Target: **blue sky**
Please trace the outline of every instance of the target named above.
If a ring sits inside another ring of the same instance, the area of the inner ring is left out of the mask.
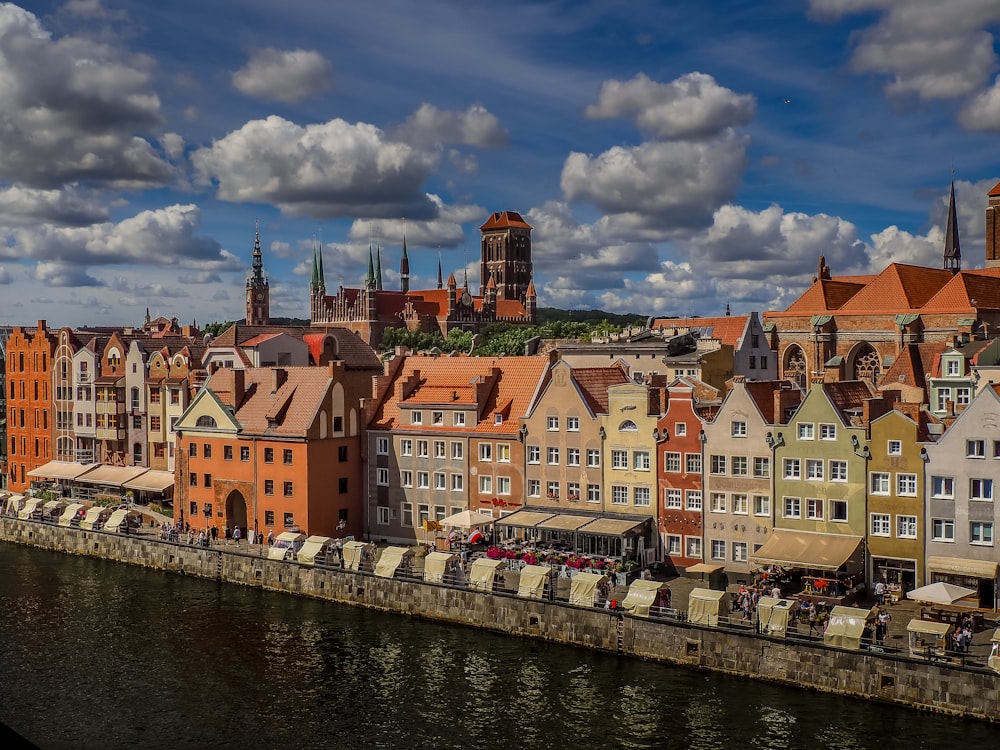
[[[386,0],[370,3],[252,0],[71,0],[0,6],[0,224],[8,238],[0,260],[0,319],[15,324],[136,324],[146,312],[201,323],[244,316],[243,287],[258,219],[274,315],[307,317],[311,250],[322,241],[328,290],[362,283],[370,242],[381,246],[386,288],[397,288],[400,245],[405,230],[415,288],[434,286],[439,255],[445,270],[478,286],[479,226],[492,211],[516,209],[531,223],[539,305],[649,314],[715,314],[781,308],[803,291],[824,254],[835,275],[873,272],[892,260],[940,265],[949,180],[956,179],[965,267],[982,266],[986,194],[1000,179],[1000,60],[995,36],[1000,29],[1000,4],[994,0],[770,0],[766,3],[632,0],[478,3],[461,0]]]

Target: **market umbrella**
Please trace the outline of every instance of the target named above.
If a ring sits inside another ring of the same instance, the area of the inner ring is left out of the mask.
[[[936,582],[907,592],[906,597],[912,600],[928,603],[948,605],[976,593],[975,589],[970,589],[943,582]]]
[[[455,527],[465,529],[470,529],[492,524],[495,519],[489,515],[470,510],[465,510],[444,518],[439,523],[444,527]]]

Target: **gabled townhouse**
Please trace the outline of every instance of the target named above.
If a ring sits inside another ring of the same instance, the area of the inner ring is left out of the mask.
[[[870,450],[868,512],[869,523],[867,540],[869,565],[868,580],[875,582],[881,581],[900,593],[924,585],[924,547],[926,536],[924,512],[924,449],[931,438],[929,426],[939,421],[919,404],[897,402],[892,410],[872,420],[868,445]]]
[[[928,402],[934,415],[943,419],[953,417],[969,405],[977,389],[977,369],[980,363],[985,367],[997,364],[1000,359],[1000,339],[970,341],[945,347],[940,356],[934,363],[928,383],[929,389]]]
[[[997,607],[997,576],[1000,559],[994,539],[998,521],[996,485],[1000,477],[1000,396],[995,385],[981,391],[935,443],[926,446],[926,481],[927,495],[925,524],[927,531],[926,554],[926,583],[943,581],[977,590],[980,606],[992,609]]]
[[[366,483],[367,488],[366,533],[369,538],[407,543],[429,539],[424,524],[467,509],[498,515],[522,506],[524,495],[524,449],[519,424],[550,362],[549,357],[454,357],[409,356],[401,352],[386,363],[385,374],[376,380],[368,415]]]
[[[52,359],[59,339],[56,333],[48,330],[44,320],[39,320],[36,329],[14,328],[7,342],[7,391],[8,489],[17,492],[25,490],[31,483],[27,473],[51,460],[53,448],[52,391]]]
[[[174,471],[175,449],[173,434],[174,425],[190,404],[194,390],[194,380],[201,363],[202,346],[164,342],[161,346],[150,354],[148,362],[148,373],[145,384],[147,393],[147,438],[150,466],[156,469]]]
[[[127,346],[121,335],[116,332],[111,334],[100,356],[100,370],[95,379],[95,399],[96,419],[95,428],[98,451],[96,458],[99,463],[117,466],[125,466],[127,453],[126,444],[127,417],[126,412],[127,405],[125,381]]]
[[[738,375],[729,384],[729,390],[714,419],[704,424],[704,452],[707,458],[704,479],[704,556],[707,563],[724,565],[731,579],[749,581],[751,568],[749,556],[762,546],[771,533],[773,513],[772,499],[774,475],[773,446],[776,434],[785,434],[785,422],[801,401],[803,392],[789,381],[750,381]],[[663,469],[688,470],[693,459],[676,453],[665,456]],[[664,478],[668,483],[673,475],[668,471]]]
[[[698,318],[661,318],[650,321],[649,326],[663,335],[691,333],[697,334],[700,346],[704,348],[708,342],[713,342],[717,348],[729,347],[732,357],[732,372],[734,376],[741,376],[751,380],[774,380],[777,375],[777,358],[770,348],[768,336],[764,329],[758,312],[752,312],[747,315]]]
[[[99,463],[99,454],[96,429],[97,419],[95,382],[100,370],[100,351],[103,351],[105,339],[101,340],[94,336],[90,336],[75,350],[72,361],[72,382],[75,397],[72,407],[73,415],[74,456],[71,460],[82,463]]]
[[[305,533],[340,537],[362,534],[364,501],[360,452],[362,436],[359,395],[345,384],[346,366],[340,361],[325,367],[222,369],[213,374],[175,424],[177,449],[174,521],[200,529],[239,527],[263,535],[297,529]]]
[[[127,396],[126,443],[129,448],[129,465],[149,467],[149,461],[146,422],[148,406],[148,390],[145,385],[148,374],[148,339],[136,337],[129,342],[126,358],[125,384]]]
[[[74,375],[73,370],[74,356],[79,346],[78,340],[70,328],[61,328],[58,333],[57,343],[53,356],[53,370],[52,374],[54,431],[54,458],[59,461],[72,462],[76,460],[76,444],[73,407],[75,397],[73,379]]]

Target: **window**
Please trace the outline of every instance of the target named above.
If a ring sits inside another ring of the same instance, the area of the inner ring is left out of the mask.
[[[480,494],[492,494],[492,476],[488,475],[481,475],[479,478],[479,490]]]
[[[848,503],[844,500],[830,500],[830,516],[832,521],[837,522],[848,522]]]
[[[233,460],[233,446],[229,445],[223,445],[223,456],[224,460]]]
[[[417,489],[429,489],[429,473],[425,471],[417,471]]]
[[[917,517],[908,515],[897,515],[897,536],[901,538],[917,538]]]
[[[970,544],[989,546],[993,545],[993,522],[970,522]]]
[[[698,490],[685,490],[686,505],[686,509],[690,511],[702,511],[702,492]]]
[[[546,493],[548,498],[553,499],[558,499],[560,495],[560,489],[561,491],[560,483],[555,481],[550,481],[546,483]]]
[[[339,477],[338,480],[338,494],[348,494],[348,477]]]
[[[441,491],[445,490],[447,486],[447,481],[445,472],[434,472],[434,489]]]
[[[836,440],[837,429],[835,424],[821,424],[819,425],[820,431],[820,439],[830,441]]]
[[[725,475],[727,467],[727,457],[724,455],[710,455],[710,474]]]
[[[675,422],[674,431],[675,436],[680,437],[687,436],[686,427],[687,427],[686,423],[680,422],[676,423]]]
[[[580,449],[576,448],[567,448],[567,465],[571,466],[580,467],[581,457]]]
[[[680,556],[682,552],[682,537],[675,535],[669,535],[667,542],[667,554],[673,556]]]
[[[633,490],[633,502],[636,507],[650,507],[651,503],[650,487],[635,487]]]
[[[197,478],[197,473],[191,472],[189,475],[189,487],[198,487]]]
[[[442,459],[446,458],[446,446],[445,441],[441,441],[435,440],[433,443],[433,448],[434,458],[438,459]]]
[[[498,476],[496,479],[496,491],[498,495],[510,496],[511,492],[511,481],[509,476]]]
[[[388,468],[376,468],[376,484],[379,486],[388,486],[389,482],[389,472]]]
[[[411,411],[410,416],[412,425],[422,425],[422,411]]]
[[[451,491],[456,492],[460,492],[464,491],[464,475],[462,474],[454,473],[450,475],[451,477]]]
[[[403,502],[405,503],[401,503],[401,524],[405,527],[413,527],[413,510],[412,503]]]
[[[388,507],[380,506],[376,508],[376,525],[389,525],[390,515],[390,511]]]
[[[710,497],[710,511],[713,513],[723,513],[727,512],[727,497],[725,493],[712,493]]]
[[[674,473],[679,473],[681,470],[681,454],[674,452],[666,452],[664,455],[664,471]]]
[[[601,501],[600,484],[587,484],[587,503],[600,503]]]
[[[830,460],[829,465],[829,470],[830,474],[829,478],[831,482],[844,482],[848,481],[848,465],[847,461],[841,460]]]
[[[971,400],[971,389],[968,387],[960,387],[956,389],[956,406],[968,406]]]
[[[388,455],[389,451],[389,439],[386,437],[378,437],[377,440],[376,451],[377,455]],[[265,453],[265,461],[270,462],[273,458],[273,452],[266,448]],[[268,450],[271,454],[270,460],[267,458]]]
[[[647,451],[633,451],[633,469],[636,471],[648,471],[650,468],[650,453]]]
[[[944,499],[954,499],[954,477],[931,476],[931,494],[933,498]]]
[[[749,459],[745,456],[733,456],[731,460],[731,475],[735,477],[745,477],[749,475]]]
[[[274,511],[267,510],[269,511],[265,511],[264,517],[265,519],[265,525],[270,526],[274,526]]]
[[[152,415],[150,418],[150,430],[154,432],[159,432],[161,429],[161,420],[159,416]],[[22,428],[23,426],[23,411],[22,414]]]
[[[566,421],[567,427],[566,426],[567,431],[572,432],[578,432],[580,427],[580,422],[579,417],[567,417]]]
[[[240,446],[240,460],[247,463],[250,459],[250,446]]]
[[[454,460],[462,460],[464,457],[464,446],[462,442],[456,441],[451,441],[451,458]]]
[[[749,365],[748,363],[748,368],[752,370],[756,368],[756,355],[750,355],[748,359]]]
[[[732,542],[732,561],[740,563],[747,561],[747,556],[748,550],[747,543],[743,542]]]
[[[902,455],[902,442],[899,440],[889,440],[887,447],[887,454],[890,456],[898,456]]]
[[[798,423],[797,427],[799,440],[814,440],[814,424],[810,423]]]
[[[412,471],[408,470],[404,470],[400,472],[400,482],[403,488],[411,488],[413,485],[413,475]]]
[[[871,494],[878,495],[886,495],[890,494],[890,474],[882,472],[872,472],[870,476],[870,488]]]
[[[559,431],[559,416],[548,416],[546,422],[546,427],[547,431]]]
[[[527,460],[529,464],[540,464],[540,446],[528,446],[527,455]]]
[[[784,473],[784,479],[801,479],[801,464],[799,459],[785,458],[787,459],[783,459]]]
[[[198,456],[198,450],[197,443],[192,442],[189,446],[189,457],[194,458]]]
[[[981,439],[966,440],[966,456],[972,458],[985,458],[985,440]]]
[[[269,464],[273,462],[274,456],[274,452],[272,448],[264,448],[263,453],[263,458],[264,462]]]
[[[444,420],[442,411],[432,411],[432,426],[443,426]]]
[[[734,437],[747,437],[747,423],[744,421],[731,421],[731,435]]]
[[[756,495],[753,497],[754,507],[754,516],[770,516],[770,497],[765,495]]]
[[[807,459],[805,463],[806,471],[806,479],[813,481],[822,481],[824,478],[824,464],[823,460],[817,459]]]
[[[418,440],[416,445],[417,449],[417,458],[427,458],[429,455],[429,444],[427,440]]]
[[[932,519],[931,526],[932,539],[935,541],[942,541],[953,542],[955,538],[954,535],[954,519]]]
[[[806,518],[810,520],[822,520],[824,517],[824,499],[810,499],[806,498]]]
[[[687,557],[691,558],[700,559],[702,555],[702,545],[700,537],[686,537]]]
[[[682,491],[679,489],[672,489],[668,488],[664,490],[664,509],[682,509]]]
[[[726,560],[726,542],[723,540],[711,540],[710,552],[712,560]]]
[[[454,426],[459,427],[464,427],[466,424],[466,416],[464,412],[455,412],[453,415],[453,420]]]
[[[938,388],[938,410],[943,411],[947,410],[948,404],[952,399],[952,395],[951,388]]]
[[[204,458],[209,459],[212,457],[212,446],[209,444],[203,444],[203,454]]]
[[[744,494],[732,494],[732,513],[740,515],[748,515],[748,496]]]
[[[295,525],[294,518],[294,514],[290,512],[283,513],[283,524],[285,528],[290,528]]]
[[[503,463],[509,463],[511,460],[511,452],[509,443],[497,443],[496,447],[497,457],[497,461]]]
[[[574,500],[578,501],[580,498],[580,484],[577,482],[567,482],[567,498],[570,500]]]
[[[685,455],[687,473],[692,474],[700,474],[702,470],[702,455],[699,453],[689,453]]]
[[[754,472],[753,476],[756,478],[769,478],[770,474],[770,457],[754,457]]]
[[[970,489],[969,494],[970,500],[987,501],[993,501],[993,479],[972,478],[970,481]]]
[[[405,457],[409,457],[413,455],[413,441],[410,439],[400,439],[400,455]]]
[[[292,481],[283,481],[283,493],[285,497],[292,497],[294,493],[294,485]]]
[[[870,516],[870,535],[887,537],[891,536],[891,520],[889,514],[872,513]]]
[[[552,465],[558,465],[560,458],[560,452],[559,448],[555,447],[548,447],[546,452],[547,460],[547,464]]]
[[[540,480],[532,479],[528,481],[528,493],[527,493],[529,497],[540,497],[541,492],[540,485],[541,485]]]
[[[625,450],[612,450],[611,454],[612,460],[612,469],[628,469],[628,452]]]
[[[612,485],[611,490],[611,503],[615,505],[625,505],[628,501],[628,487],[623,485]]]
[[[957,376],[961,375],[960,369],[960,365],[959,361],[954,359],[946,360],[946,376]]]
[[[917,496],[917,475],[908,473],[899,473],[897,476],[897,495],[913,497]]]
[[[801,518],[801,499],[796,497],[784,497],[784,518]]]
[[[587,459],[587,468],[599,468],[601,464],[600,455],[600,449],[587,449],[586,453]]]

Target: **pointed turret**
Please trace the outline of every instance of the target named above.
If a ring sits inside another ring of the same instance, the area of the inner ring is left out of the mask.
[[[439,250],[438,264],[437,279],[437,289],[443,289],[442,272],[442,265],[441,254]]]
[[[251,271],[247,278],[246,288],[247,294],[246,300],[247,308],[246,325],[269,325],[269,282],[263,271],[262,253],[259,234],[259,221],[255,229],[255,238],[252,256],[252,266]]]
[[[375,283],[376,290],[381,291],[383,290],[381,259],[381,251],[379,245],[376,250],[376,260]]]
[[[955,196],[954,180],[951,184],[943,261],[943,267],[947,270],[951,270],[953,274],[961,270],[961,257],[959,231],[957,216]]]
[[[314,240],[313,248],[312,269],[310,287],[313,291],[317,289],[319,285],[319,270],[316,246]]]
[[[368,289],[375,289],[375,276],[373,252],[372,247],[370,243],[369,251],[368,267],[365,282],[365,287]]]
[[[409,290],[409,281],[410,273],[405,234],[404,232],[402,248],[402,256],[400,264],[400,277],[401,291],[406,294]]]

